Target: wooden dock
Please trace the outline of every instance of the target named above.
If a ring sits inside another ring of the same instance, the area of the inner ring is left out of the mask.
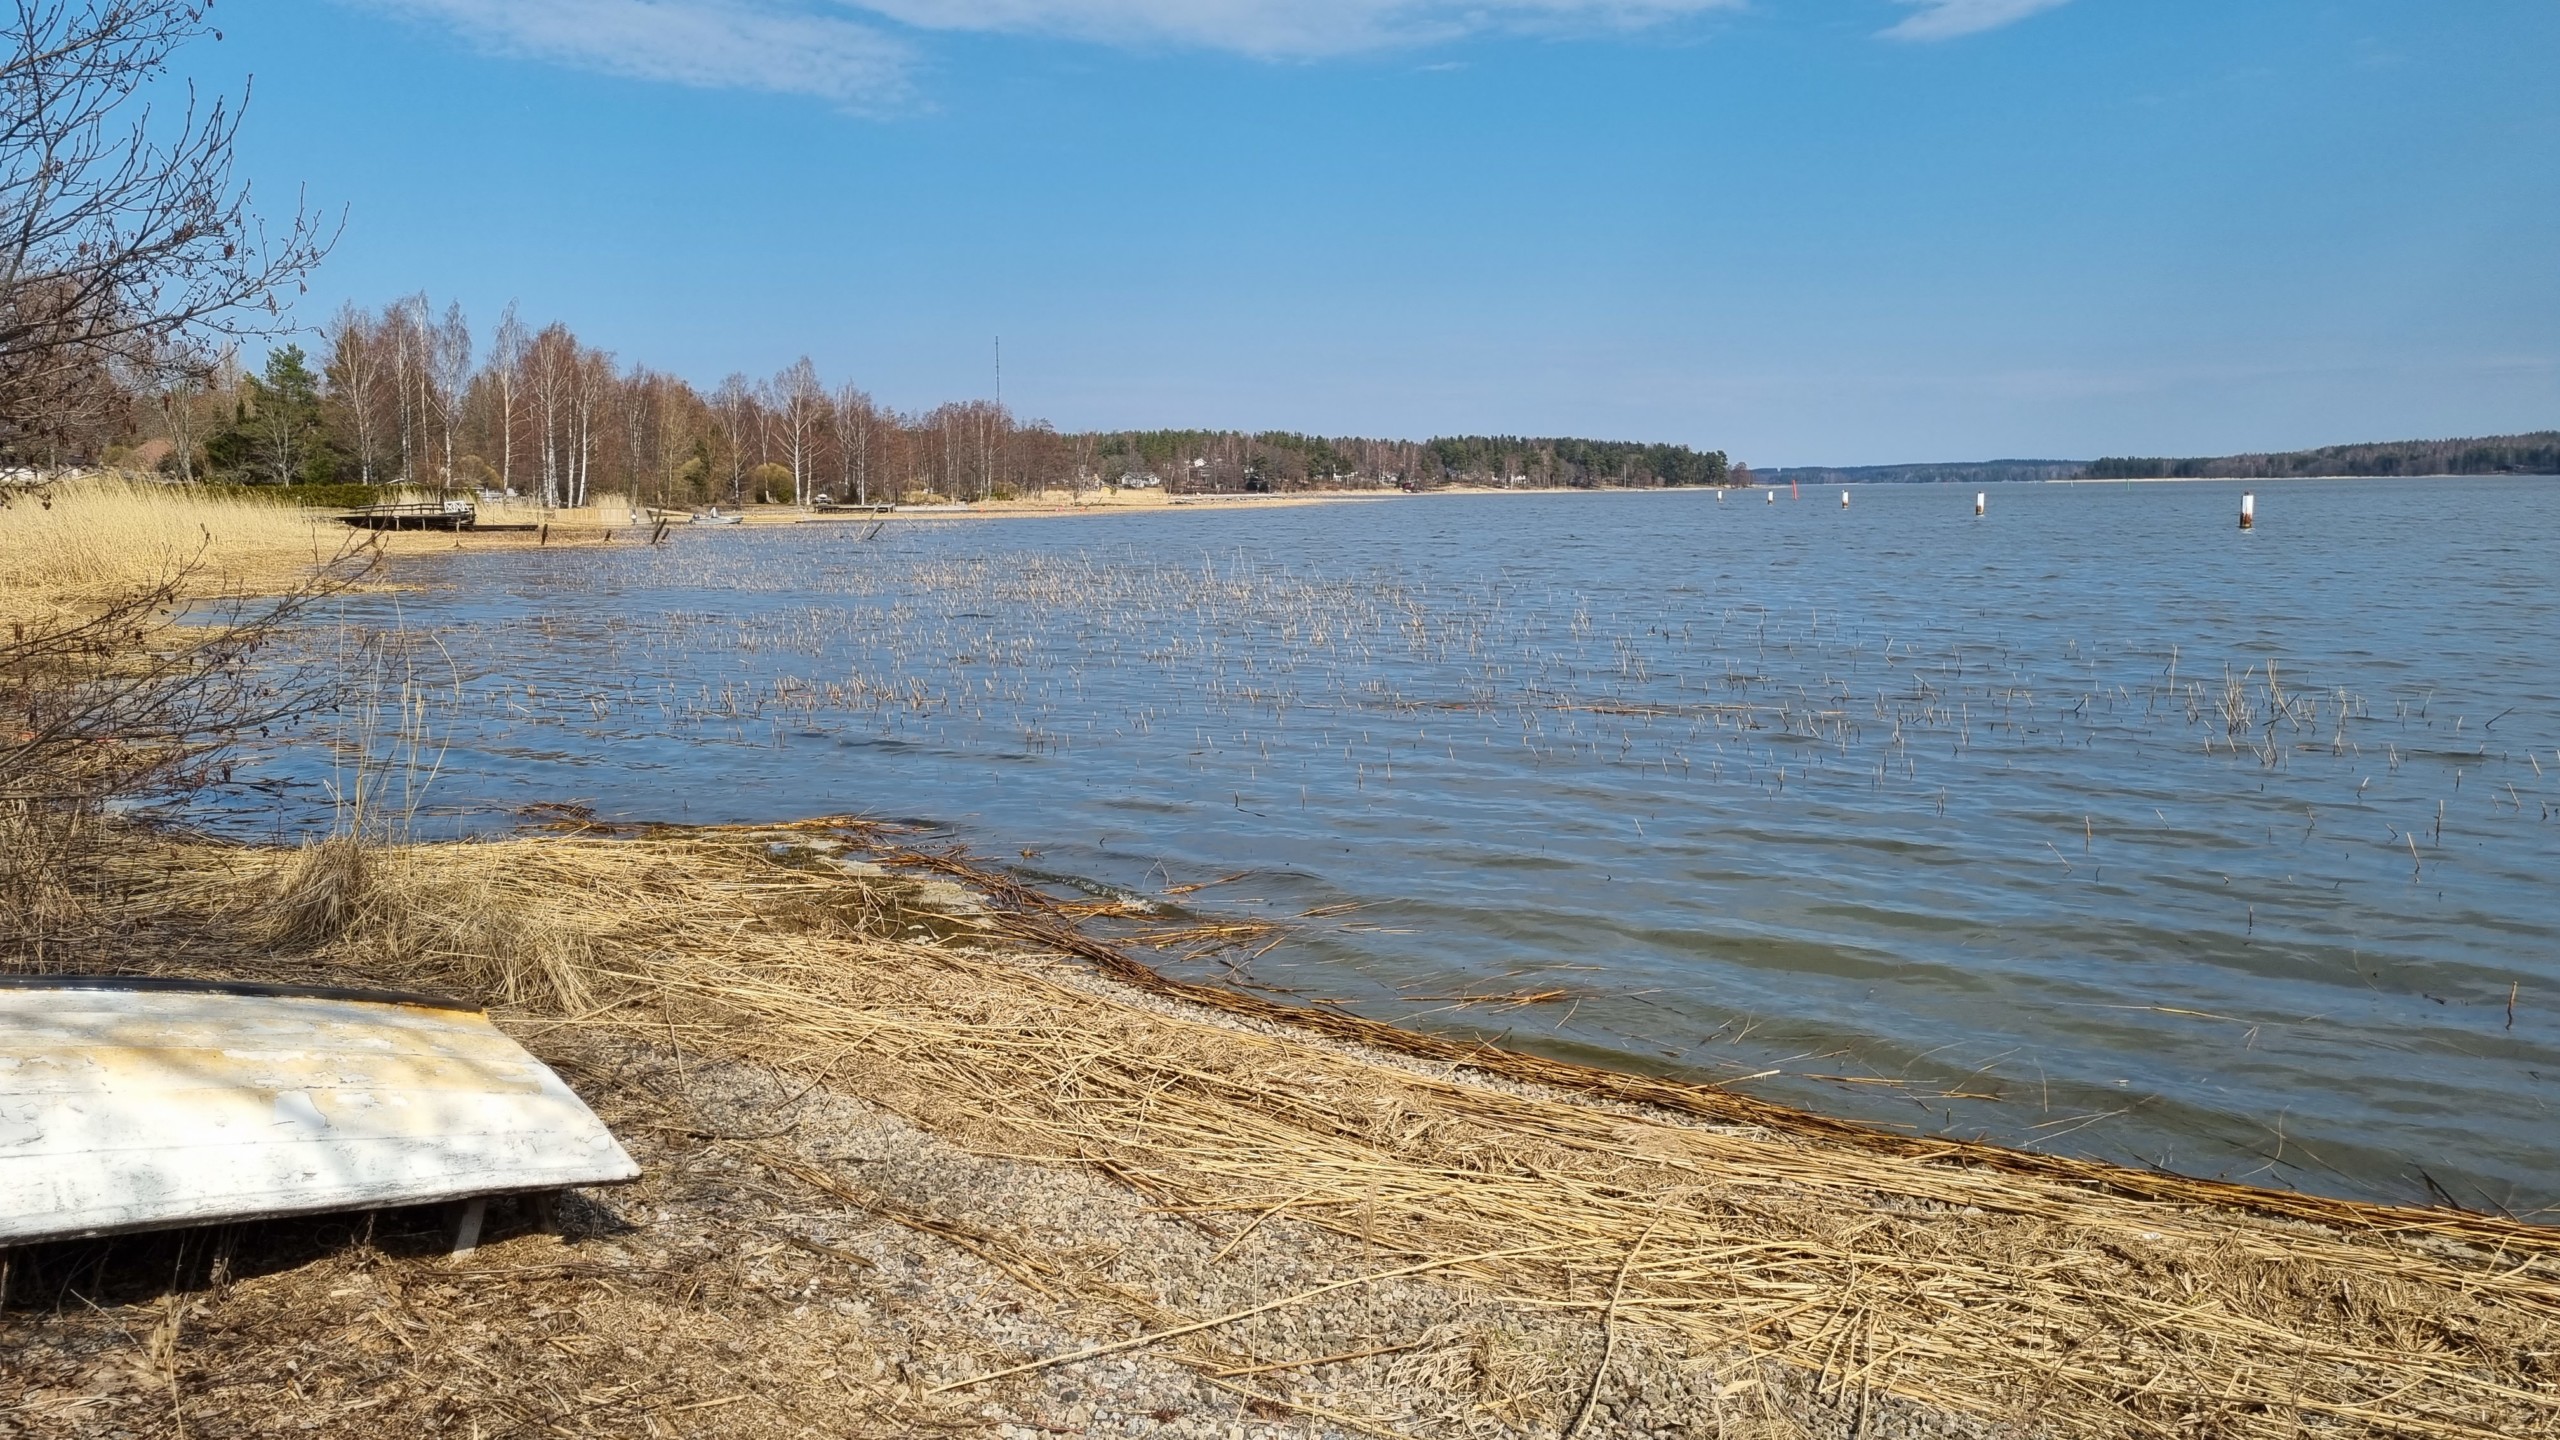
[[[434,500],[381,503],[357,508],[340,517],[342,522],[357,528],[377,530],[428,530],[459,531],[476,529],[476,508],[472,501],[461,499]]]

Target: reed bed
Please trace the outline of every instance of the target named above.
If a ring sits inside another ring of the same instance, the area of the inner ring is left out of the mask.
[[[2097,1436],[2532,1435],[2560,1430],[2560,1233],[2485,1217],[2324,1201],[1964,1146],[1932,1146],[1695,1087],[1640,1081],[1298,1013],[1166,980],[964,857],[907,851],[891,832],[829,826],[416,847],[377,853],[298,962],[319,976],[457,987],[504,1004],[535,1034],[566,1027],[764,1065],[870,1099],[977,1150],[1096,1170],[1235,1242],[1273,1222],[1308,1225],[1374,1247],[1380,1274],[1426,1270],[1479,1286],[1527,1312],[1580,1315],[1611,1337],[1642,1332],[1711,1367],[1735,1352],[1761,1357],[1823,1396],[1906,1396],[2023,1432]],[[311,876],[291,852],[201,848],[132,863],[136,913],[283,911],[309,920],[316,906],[268,904]],[[1108,1351],[1185,1348],[1233,1334],[1220,1315],[1170,1315]],[[944,1387],[957,1394],[1003,1370],[1071,1362],[1061,1353],[1031,1354]],[[1568,1395],[1544,1412],[1556,1428],[1585,1424]],[[1767,1371],[1730,1371],[1737,1396]],[[947,883],[954,873],[987,881],[974,895]]]
[[[0,509],[0,617],[19,618],[74,610],[113,597],[152,589],[172,576],[190,572],[190,588],[203,594],[242,594],[291,587],[348,548],[349,533],[326,516],[289,505],[204,493],[190,488],[100,476],[12,496]]]

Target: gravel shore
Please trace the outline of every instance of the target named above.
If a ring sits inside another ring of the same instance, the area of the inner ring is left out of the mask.
[[[0,1321],[0,1436],[924,1436],[1409,1437],[1413,1440],[1729,1436],[1760,1440],[2421,1434],[2503,1440],[2560,1425],[2560,1244],[2535,1228],[2453,1213],[2382,1210],[1861,1132],[1838,1121],[1291,1013],[1165,982],[998,876],[962,891],[950,855],[854,858],[780,834],[670,833],[640,838],[537,839],[388,851],[340,873],[313,851],[135,846],[124,919],[101,935],[132,968],[469,992],[589,1101],[643,1167],[636,1184],[572,1196],[552,1230],[505,1203],[476,1253],[451,1258],[437,1211],[332,1216],[28,1248],[10,1254]],[[321,879],[354,900],[318,941],[275,941]]]
[[[557,1038],[534,1046],[592,1102],[645,1168],[638,1184],[574,1196],[553,1234],[504,1205],[477,1253],[449,1260],[439,1212],[403,1211],[55,1247],[25,1257],[0,1337],[0,1434],[68,1437],[442,1434],[1119,1436],[1209,1440],[1374,1436],[1920,1436],[1984,1434],[1983,1427],[1888,1396],[1824,1393],[1743,1351],[1704,1357],[1640,1323],[1532,1308],[1424,1273],[1362,1283],[1411,1259],[1281,1217],[1257,1225],[1173,1214],[1095,1173],[976,1153],[833,1087],[609,1037]],[[1115,1343],[1328,1287],[1332,1292],[1159,1344],[1109,1350]],[[1097,1348],[1107,1354],[950,1389],[976,1375]],[[35,1274],[61,1287],[55,1305],[27,1292]],[[173,1272],[201,1277],[172,1293]]]

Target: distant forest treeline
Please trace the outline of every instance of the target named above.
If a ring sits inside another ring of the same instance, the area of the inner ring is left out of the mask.
[[[2273,478],[2319,476],[2380,476],[2560,474],[2560,432],[2548,431],[2515,436],[2342,445],[2303,451],[2202,458],[2110,457],[2088,463],[2082,477],[2100,479],[2184,478]]]
[[[1481,484],[1546,487],[1718,485],[1732,482],[1732,468],[1725,453],[1671,445],[1566,438],[1442,437],[1422,442],[1323,437],[1285,432],[1158,430],[1096,433],[1076,438],[1092,441],[1105,477],[1173,477],[1192,470],[1227,488],[1290,489],[1309,484]]]
[[[2080,477],[2087,466],[2079,461],[2010,459],[1992,461],[1847,467],[1791,467],[1757,472],[1766,483],[1810,485],[1900,483],[2032,483]]]
[[[555,323],[535,331],[509,309],[486,335],[476,335],[457,306],[438,310],[421,294],[373,311],[343,308],[310,351],[286,345],[253,374],[228,361],[126,370],[102,363],[59,382],[45,430],[0,434],[0,465],[55,470],[95,463],[225,484],[468,486],[511,489],[551,504],[579,505],[606,491],[667,504],[831,496],[848,501],[1004,498],[1050,491],[1136,486],[1183,492],[1282,492],[1312,488],[1435,488],[1456,483],[1520,487],[1656,487],[1759,483],[1990,483],[2101,479],[2560,473],[2560,432],[2476,439],[2395,442],[2213,458],[2114,458],[1776,469],[1755,475],[1720,451],[1621,441],[1481,435],[1409,440],[1216,430],[1064,432],[981,399],[901,413],[850,384],[827,385],[806,358],[763,380],[735,373],[707,392],[670,373],[620,362]]]
[[[457,305],[439,310],[420,294],[373,312],[350,306],[334,317],[313,349],[282,346],[253,374],[228,361],[156,370],[140,384],[102,364],[82,379],[79,403],[54,407],[55,426],[7,446],[0,462],[56,470],[88,464],[157,471],[178,480],[255,485],[461,486],[511,489],[549,504],[575,506],[608,492],[669,504],[830,496],[853,502],[995,498],[1112,486],[1188,492],[1277,492],[1316,487],[1432,488],[1455,483],[1572,487],[1711,485],[1734,479],[1725,454],[1676,446],[1559,438],[1455,437],[1419,441],[1202,430],[1063,433],[982,399],[900,413],[852,384],[827,384],[807,358],[766,379],[733,374],[707,393],[669,373],[619,362],[558,323],[534,330],[509,309],[490,332],[476,336]]]
[[[2114,457],[2094,461],[2024,460],[1844,467],[1791,467],[1758,472],[1765,483],[1811,485],[1895,483],[2018,483],[2077,479],[2248,478],[2528,474],[2560,474],[2560,431],[2513,436],[2343,445],[2305,451],[2194,458]]]

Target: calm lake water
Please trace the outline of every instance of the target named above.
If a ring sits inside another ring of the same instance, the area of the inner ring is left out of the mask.
[[[346,601],[348,632],[401,628],[449,747],[426,823],[451,832],[505,829],[526,804],[580,802],[609,817],[734,822],[845,812],[927,820],[1044,882],[1143,895],[1245,872],[1182,903],[1299,927],[1242,977],[1408,1023],[1481,1033],[1572,1058],[1727,1081],[1768,1097],[1891,1124],[2331,1193],[2540,1212],[2560,1193],[2560,483],[2468,480],[2258,483],[2259,529],[2240,533],[2236,484],[1998,487],[1978,520],[1970,487],[1884,487],[1811,494],[1422,497],[1367,504],[1059,519],[679,533],[666,549],[457,555],[402,563],[418,590]],[[318,809],[329,767],[315,745],[262,754],[234,799],[243,824],[299,824]]]

